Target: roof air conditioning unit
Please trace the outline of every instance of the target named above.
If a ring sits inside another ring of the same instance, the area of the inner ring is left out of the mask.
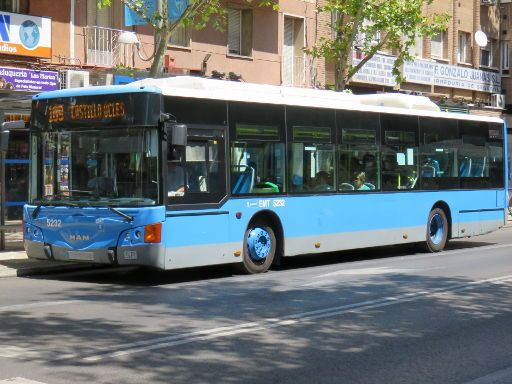
[[[497,4],[497,0],[481,0],[481,5],[495,5]]]
[[[85,71],[71,70],[64,70],[60,72],[60,88],[63,89],[85,87],[89,87],[89,72]]]
[[[506,106],[505,99],[505,95],[501,94],[492,94],[491,97],[491,106],[498,108],[505,109],[505,104]]]

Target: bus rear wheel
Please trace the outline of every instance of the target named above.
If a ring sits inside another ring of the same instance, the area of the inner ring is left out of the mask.
[[[428,217],[427,227],[426,232],[426,250],[430,252],[437,252],[442,251],[445,247],[447,243],[448,239],[448,233],[449,227],[447,218],[446,214],[443,209],[439,208],[434,208],[430,213]]]
[[[276,253],[277,245],[276,237],[273,228],[263,221],[255,221],[249,225],[249,226],[245,233],[244,240],[243,259],[238,268],[244,273],[253,274],[266,272],[272,264]]]

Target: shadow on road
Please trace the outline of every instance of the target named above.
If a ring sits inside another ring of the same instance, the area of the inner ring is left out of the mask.
[[[221,279],[234,276],[238,274],[231,265],[220,265],[216,266],[201,267],[178,270],[163,271],[151,268],[125,267],[99,269],[83,272],[60,273],[48,275],[36,275],[27,278],[36,279],[81,282],[88,282],[98,284],[114,284],[130,286],[155,286]],[[417,244],[407,244],[382,247],[378,247],[299,256],[284,258],[280,264],[273,267],[271,272],[277,272],[289,270],[294,270],[338,264],[398,257],[411,256],[424,253]],[[477,248],[497,244],[493,242],[457,240],[449,242],[446,250],[456,250]]]

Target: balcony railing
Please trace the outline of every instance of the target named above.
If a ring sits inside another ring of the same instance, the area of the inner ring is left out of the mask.
[[[94,26],[88,26],[86,29],[86,40],[87,60],[87,64],[91,65],[112,66],[118,63],[119,61],[120,52],[121,48],[117,41],[119,36],[122,31],[120,30]]]

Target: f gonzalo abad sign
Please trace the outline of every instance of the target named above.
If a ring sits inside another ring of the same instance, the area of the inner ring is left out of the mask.
[[[406,62],[403,67],[403,74],[409,83],[432,85],[453,88],[492,93],[501,93],[501,77],[499,73],[458,66],[443,64],[425,60],[416,60],[411,62]],[[392,86],[396,85],[396,81],[392,73],[395,57],[377,54],[368,61],[359,72],[355,74],[352,81]],[[361,60],[354,57],[353,64],[355,65]]]
[[[456,88],[467,89],[477,91],[493,93],[501,93],[501,76],[497,73],[450,65],[440,64],[439,63],[434,66],[434,85]]]

